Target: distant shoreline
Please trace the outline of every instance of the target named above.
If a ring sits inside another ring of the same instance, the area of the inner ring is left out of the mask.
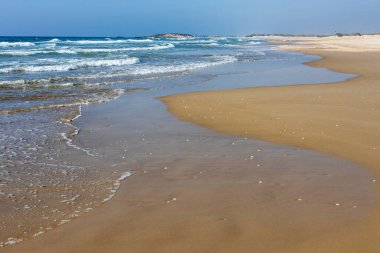
[[[147,38],[151,37],[158,38],[182,38],[205,37],[259,37],[263,38],[274,37],[287,37],[291,38],[298,37],[317,37],[322,38],[334,36],[345,37],[356,36],[375,35],[379,35],[380,33],[362,33],[358,32],[346,33],[341,33],[337,33],[329,34],[297,34],[275,33],[267,33],[269,34],[261,33],[254,33],[246,35],[229,35],[201,34],[203,35],[198,34],[176,33],[162,33],[146,35],[108,35],[101,36],[97,35],[96,36],[64,35],[0,35],[0,38],[11,38],[9,37],[18,38],[34,38],[38,37],[43,38],[110,38],[114,39],[121,38]]]

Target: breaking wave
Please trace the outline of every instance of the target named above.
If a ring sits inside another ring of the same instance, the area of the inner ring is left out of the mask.
[[[35,46],[35,44],[31,42],[0,42],[0,47],[26,47]]]
[[[63,72],[73,70],[80,68],[92,67],[109,66],[118,66],[131,65],[139,62],[139,58],[133,57],[125,59],[101,60],[94,60],[90,61],[80,60],[76,60],[69,63],[63,64],[52,65],[34,66],[36,65],[28,66],[19,66],[7,68],[0,69],[0,73],[19,72]]]

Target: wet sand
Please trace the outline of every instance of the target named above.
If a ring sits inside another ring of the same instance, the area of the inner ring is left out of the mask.
[[[274,38],[296,43],[282,48],[289,50],[300,51],[310,54],[322,56],[322,60],[311,62],[309,66],[326,68],[345,73],[354,73],[359,76],[341,83],[314,85],[300,85],[284,87],[271,87],[196,93],[167,97],[163,98],[170,111],[180,118],[224,133],[240,136],[248,136],[277,143],[306,148],[329,154],[350,160],[367,168],[379,179],[380,173],[380,93],[378,65],[380,61],[380,45],[378,36],[363,36],[365,37],[327,38]],[[319,237],[315,237],[299,245],[292,252],[379,252],[380,221],[379,208],[376,208],[371,215],[358,224],[351,226],[345,226],[332,233]],[[375,178],[372,183],[377,184]],[[379,186],[376,191],[380,193]]]
[[[77,123],[81,130],[75,141],[90,149],[97,146],[102,154],[108,153],[110,166],[118,159],[122,161],[122,168],[111,168],[116,171],[131,170],[133,175],[125,180],[112,200],[79,218],[33,239],[2,249],[5,252],[189,252],[296,252],[316,239],[318,243],[323,236],[341,232],[342,228],[355,227],[371,213],[376,204],[374,175],[352,162],[309,150],[257,141],[244,134],[238,137],[222,134],[185,122],[179,121],[167,112],[161,101],[143,93],[128,94],[106,105],[96,105],[84,110],[82,116]],[[242,80],[239,74],[230,80]]]

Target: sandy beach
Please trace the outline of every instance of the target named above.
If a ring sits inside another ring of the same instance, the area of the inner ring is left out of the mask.
[[[380,49],[379,36],[364,36],[360,37],[295,38],[291,37],[272,37],[274,42],[279,40],[296,44],[282,46],[281,49],[301,52],[322,56],[321,60],[308,63],[312,67],[328,68],[338,72],[357,74],[359,76],[341,83],[265,88],[260,88],[187,94],[163,98],[170,111],[182,119],[225,133],[240,136],[248,136],[268,141],[306,148],[348,159],[365,167],[374,173],[373,184],[380,177],[380,150],[380,88],[379,84],[380,76],[377,65],[380,60]],[[380,224],[378,207],[372,214],[357,225],[345,227],[335,233],[327,234],[322,237],[314,238],[290,252],[378,252],[380,246],[378,241]]]
[[[132,147],[137,147],[135,157],[145,156],[129,167],[133,175],[123,182],[113,199],[81,217],[34,238],[2,249],[2,252],[55,253],[80,252],[145,252],[149,253],[258,252],[268,253],[281,252],[379,252],[380,218],[378,202],[380,191],[376,181],[380,174],[380,112],[380,88],[377,83],[380,77],[376,67],[380,57],[380,46],[377,35],[351,38],[290,38],[276,37],[270,38],[272,44],[292,43],[292,45],[281,45],[281,49],[322,56],[323,59],[307,64],[313,67],[327,68],[340,72],[357,74],[358,77],[339,83],[301,85],[200,92],[167,96],[145,102],[144,95],[118,100],[90,113],[83,112],[81,120],[94,122],[92,128],[81,125],[81,134],[77,137],[79,142],[96,146],[103,145],[110,148],[127,138]],[[84,143],[87,137],[94,133],[91,142]],[[143,132],[139,132],[139,124],[146,126]],[[169,114],[161,101],[175,117]],[[117,113],[104,115],[104,111]]]

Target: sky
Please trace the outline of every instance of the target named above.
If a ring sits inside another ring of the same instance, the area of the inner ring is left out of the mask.
[[[380,0],[235,0],[0,0],[0,36],[141,36],[162,33],[174,32],[201,35],[245,35],[255,33],[317,34],[332,34],[338,32],[348,33],[352,32],[371,33],[380,32]]]

